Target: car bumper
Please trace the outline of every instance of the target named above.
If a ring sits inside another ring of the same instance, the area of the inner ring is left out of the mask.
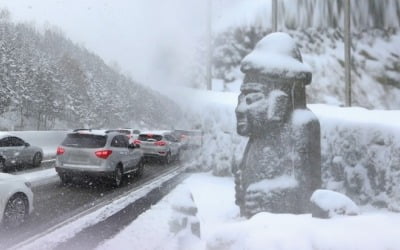
[[[163,158],[165,157],[167,153],[166,152],[164,153],[145,153],[143,154],[144,158]]]
[[[64,174],[72,176],[85,176],[104,177],[108,177],[114,174],[114,169],[107,168],[95,166],[90,166],[82,165],[84,166],[76,165],[67,165],[61,166],[63,167],[57,166],[55,167],[56,171],[59,175]]]

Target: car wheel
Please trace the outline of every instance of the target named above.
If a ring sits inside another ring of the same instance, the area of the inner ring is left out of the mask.
[[[72,177],[66,174],[60,174],[59,176],[61,180],[61,181],[63,184],[67,184],[71,182],[72,181]]]
[[[28,214],[29,208],[28,200],[26,196],[25,195],[21,193],[17,193],[12,196],[8,201],[5,208],[3,219],[4,226],[7,228],[15,228],[21,225],[25,220]]]
[[[120,187],[122,184],[123,177],[122,166],[118,165],[115,170],[113,177],[113,185],[116,187]]]
[[[137,176],[140,177],[142,176],[144,171],[144,167],[145,165],[143,160],[140,160],[138,164],[138,169],[136,173]]]
[[[178,162],[180,162],[181,158],[180,151],[178,151],[175,157],[175,160]]]
[[[5,161],[1,156],[0,158],[0,171],[3,172],[5,171]]]
[[[171,163],[171,154],[169,151],[166,156],[165,156],[163,160],[163,164],[166,164],[167,165]]]
[[[33,160],[33,164],[32,162],[33,167],[39,167],[41,165],[42,159],[43,158],[41,152],[40,154],[39,152],[35,154]]]

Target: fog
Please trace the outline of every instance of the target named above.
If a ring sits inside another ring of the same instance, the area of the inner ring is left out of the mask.
[[[194,48],[204,36],[205,32],[207,11],[206,1],[200,0],[149,0],[143,1],[137,0],[23,0],[16,1],[0,0],[0,8],[7,8],[11,13],[11,19],[18,21],[34,23],[38,29],[53,27],[59,27],[69,39],[84,46],[102,57],[106,63],[112,65],[123,73],[144,84],[159,84],[164,85],[178,82],[181,75],[186,71],[187,61],[193,56]]]
[[[268,28],[271,24],[270,10],[271,0],[114,0],[0,0],[0,7],[10,9],[12,20],[34,23],[38,29],[46,28],[55,26],[59,28],[73,41],[84,46],[103,58],[105,62],[142,84],[154,86],[158,89],[163,86],[172,86],[170,84],[189,85],[187,76],[193,64],[205,65],[205,59],[206,29],[208,8],[207,3],[212,2],[212,30],[215,35],[234,26],[254,24]],[[320,0],[302,1],[285,0],[279,2],[278,27],[284,26],[301,28],[313,26],[328,26],[332,23],[342,24],[342,9],[338,8],[337,4]],[[375,1],[370,1],[363,5],[354,4],[352,14],[353,25],[373,27],[377,25],[398,27],[400,21],[398,12],[399,4],[396,0],[383,1],[378,9]],[[387,14],[381,16],[382,11]]]

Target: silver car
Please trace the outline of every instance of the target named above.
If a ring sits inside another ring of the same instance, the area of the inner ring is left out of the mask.
[[[177,129],[173,131],[173,135],[177,138],[178,138],[181,144],[183,149],[194,149],[199,148],[202,146],[203,142],[203,132],[200,130],[179,130]]]
[[[43,152],[41,148],[36,146],[31,145],[20,138],[11,134],[0,134],[0,167],[3,171],[10,168],[14,168],[18,166],[22,166],[29,165],[35,167],[40,166],[43,158]]]
[[[107,177],[111,179],[114,185],[118,187],[122,184],[123,174],[134,173],[138,175],[142,175],[144,168],[144,162],[142,159],[143,154],[139,147],[133,144],[129,144],[129,140],[127,136],[123,134],[114,132],[107,133],[104,131],[98,131],[88,130],[69,133],[57,150],[56,163],[56,170],[62,182],[66,183],[71,181],[72,177],[77,176]]]
[[[119,128],[117,129],[111,129],[106,131],[106,133],[115,132],[121,133],[126,135],[128,138],[130,143],[133,143],[136,138],[137,140],[138,134],[139,136],[140,131],[136,129],[124,128]]]
[[[138,139],[134,141],[134,145],[139,145],[143,151],[145,158],[155,158],[160,159],[162,163],[167,164],[171,163],[174,159],[179,161],[180,155],[181,145],[176,137],[174,137],[171,131],[150,131],[139,134]]]

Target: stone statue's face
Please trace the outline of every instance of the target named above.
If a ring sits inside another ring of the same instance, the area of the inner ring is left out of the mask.
[[[269,92],[273,89],[269,89],[269,87],[264,84],[256,83],[244,83],[241,88],[241,93],[238,98],[238,104],[235,111],[237,120],[237,134],[244,136],[248,136],[252,134],[256,134],[262,131],[268,121],[268,111],[269,105],[268,98]]]

